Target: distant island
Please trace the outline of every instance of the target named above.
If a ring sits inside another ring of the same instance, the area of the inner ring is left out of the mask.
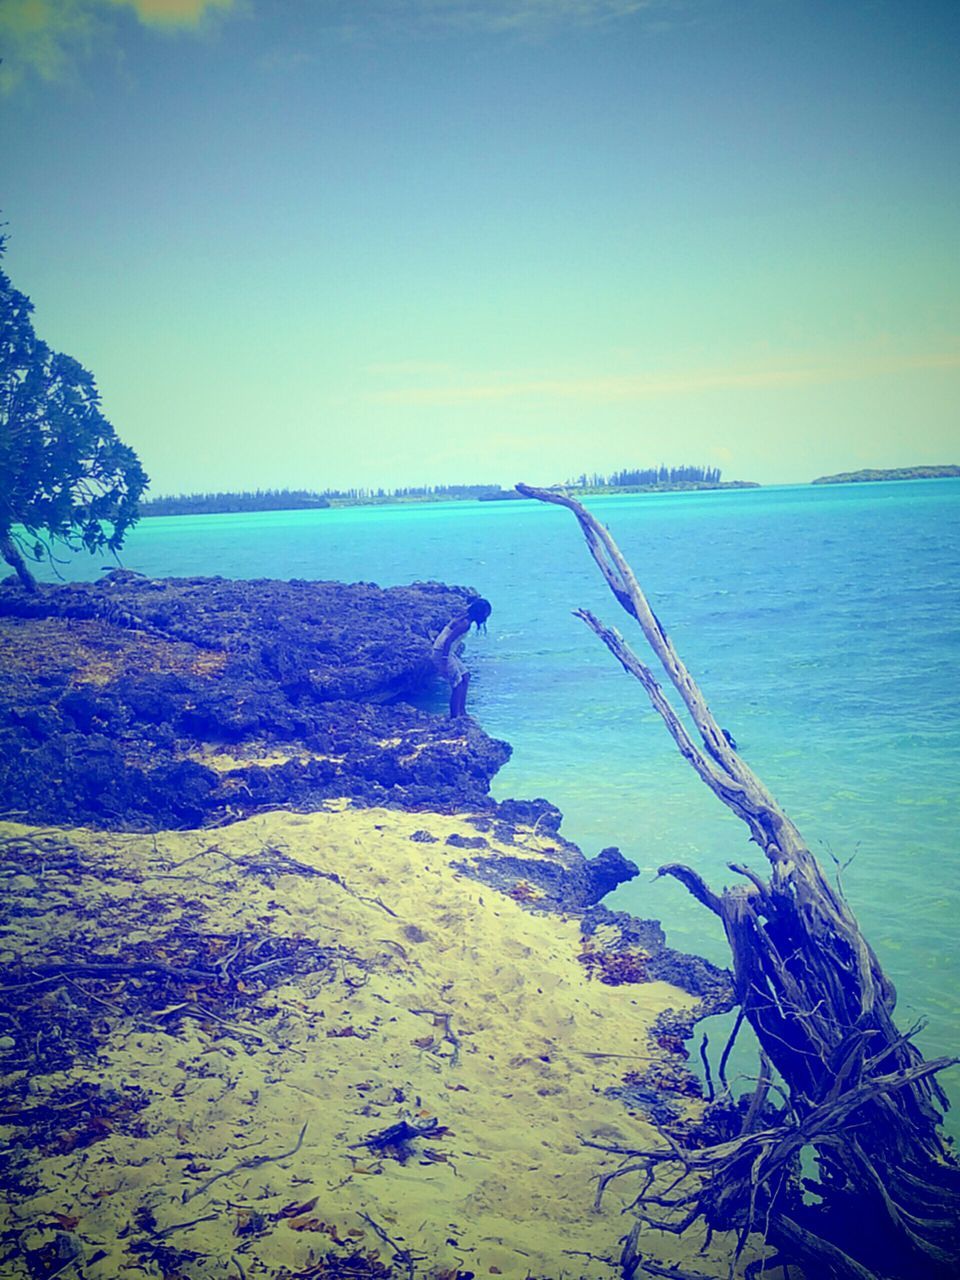
[[[576,491],[577,497],[622,494],[675,492],[702,490],[737,489],[759,487],[755,482],[741,481],[722,481],[719,468],[687,466],[669,468],[661,466],[656,468],[623,470],[607,475],[582,473],[579,477],[568,479],[564,484],[547,487],[565,491]],[[528,500],[512,489],[478,495],[481,500]]]
[[[832,484],[943,478],[960,476],[960,465],[948,465],[918,466],[904,468],[880,469],[866,469],[820,477],[813,480],[811,484]]]
[[[501,491],[500,486],[491,484],[448,485],[401,488],[393,490],[358,488],[344,490],[328,489],[321,491],[278,489],[250,491],[181,494],[140,501],[140,514],[145,517],[156,516],[234,513],[281,510],[319,509],[361,505],[377,505],[389,503],[433,502],[476,498]]]
[[[142,500],[138,506],[142,517],[194,514],[211,514],[325,508],[330,506],[329,500],[322,495],[309,491],[284,489],[280,490],[259,490],[251,492],[231,492],[197,493]]]
[[[390,490],[365,488],[310,490],[273,489],[248,492],[195,493],[161,497],[141,501],[139,509],[142,517],[235,513],[468,500],[491,501],[526,500],[512,488],[505,489],[498,484],[454,484],[397,488]],[[721,481],[719,469],[690,466],[670,468],[661,466],[656,468],[624,470],[607,475],[585,473],[553,488],[576,491],[580,496],[747,488],[758,487],[755,483],[743,481]]]
[[[741,481],[719,481],[714,483],[704,482],[683,482],[653,483],[642,485],[587,485],[571,484],[547,486],[548,488],[563,492],[575,491],[578,498],[582,497],[650,493],[670,493],[694,491],[744,489],[761,487],[757,482]],[[514,490],[500,490],[479,495],[479,501],[530,500]]]

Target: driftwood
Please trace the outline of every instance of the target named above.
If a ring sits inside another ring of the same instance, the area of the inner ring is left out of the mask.
[[[439,1138],[448,1132],[447,1128],[441,1125],[436,1118],[432,1118],[419,1125],[413,1124],[405,1120],[369,1135],[362,1141],[351,1145],[351,1149],[366,1147],[372,1152],[390,1155],[402,1164],[416,1152],[412,1143],[419,1138]]]
[[[559,492],[516,486],[522,495],[566,507],[575,515],[597,566],[618,602],[636,621],[687,710],[695,731],[687,728],[649,669],[617,631],[583,608],[575,611],[646,691],[681,753],[705,784],[744,822],[771,865],[768,879],[745,865],[730,865],[743,882],[717,892],[692,868],[672,863],[658,873],[674,877],[721,920],[731,949],[736,993],[743,1014],[756,1033],[765,1063],[753,1099],[733,1112],[738,1121],[728,1139],[710,1146],[652,1151],[623,1151],[648,1178],[635,1210],[641,1221],[678,1232],[702,1217],[710,1230],[738,1230],[741,1250],[749,1232],[761,1232],[781,1259],[798,1263],[809,1280],[946,1280],[960,1274],[960,1169],[941,1135],[942,1110],[948,1105],[935,1075],[959,1059],[923,1060],[909,1033],[901,1034],[893,1020],[896,994],[839,888],[835,888],[791,821],[718,725],[608,530],[575,500]],[[644,1275],[640,1231],[633,1232],[623,1258],[624,1275]],[[817,1175],[801,1179],[800,1151]],[[673,1192],[652,1192],[672,1173]],[[785,1099],[781,1109],[772,1107],[774,1089]],[[773,1086],[771,1064],[784,1086]]]

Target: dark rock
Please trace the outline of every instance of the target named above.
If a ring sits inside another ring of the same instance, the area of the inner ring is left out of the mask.
[[[669,983],[701,997],[702,1007],[697,1011],[674,1015],[688,1028],[687,1035],[691,1034],[695,1022],[703,1016],[727,1012],[735,1003],[731,974],[700,957],[676,951],[667,946],[663,928],[657,920],[639,919],[627,913],[612,911],[602,905],[593,905],[582,914],[581,930],[585,937],[592,938],[600,928],[615,929],[619,940],[617,945],[625,949],[642,949],[648,953],[647,969],[650,979]]]
[[[616,846],[602,849],[596,857],[587,861],[585,869],[589,886],[590,903],[596,903],[619,885],[638,876],[639,870],[635,864],[627,859]]]
[[[498,854],[457,865],[461,872],[516,897],[517,885],[524,886],[524,892],[535,889],[535,896],[528,899],[540,906],[564,911],[583,910],[594,905],[609,891],[638,874],[638,869],[615,848],[604,849],[594,859],[586,860],[579,849],[562,838],[556,831],[561,819],[559,810],[543,801],[526,802],[507,801],[491,806],[490,814],[473,819],[475,825],[491,831],[503,843],[514,843],[519,851],[516,857]],[[522,822],[540,837],[547,834],[553,843],[545,848],[540,840],[537,847],[541,853],[550,852],[550,858],[523,856],[523,836],[505,815],[522,814]],[[445,843],[463,848],[480,848],[488,843],[482,836],[473,839],[452,835]]]
[[[563,816],[560,810],[545,799],[538,798],[531,800],[508,799],[499,802],[496,807],[497,817],[503,822],[510,825],[525,825],[534,827],[543,835],[555,835],[559,830]]]
[[[0,665],[0,810],[40,822],[65,822],[99,826],[178,827],[242,816],[264,806],[314,807],[330,798],[347,796],[360,803],[479,811],[491,806],[489,781],[510,755],[509,745],[492,739],[470,718],[456,724],[398,703],[398,698],[436,681],[430,656],[431,640],[470,594],[433,583],[384,590],[372,584],[241,582],[212,578],[156,580],[117,570],[97,584],[42,585],[35,598],[17,589],[0,592],[0,644],[12,660]]]
[[[562,865],[551,861],[515,858],[497,854],[470,862],[458,862],[453,865],[463,874],[501,892],[509,893],[520,883],[530,885],[539,891],[538,906],[560,910],[574,909],[582,904],[582,888]]]
[[[585,937],[592,938],[601,927],[616,926],[624,946],[642,948],[654,954],[665,946],[665,937],[662,927],[657,920],[639,919],[623,912],[614,912],[601,905],[590,905],[588,910],[584,912],[581,923],[581,930]]]
[[[472,849],[488,847],[488,842],[483,836],[471,837],[465,837],[454,833],[447,837],[445,844],[454,847]]]

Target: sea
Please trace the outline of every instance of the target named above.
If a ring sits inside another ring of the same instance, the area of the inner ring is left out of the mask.
[[[927,1056],[960,1053],[960,788],[960,606],[960,478],[920,481],[609,496],[586,499],[629,560],[655,611],[718,719],[840,885],[899,994],[898,1020],[903,1028],[922,1023],[917,1042]],[[386,586],[433,580],[476,588],[494,608],[485,634],[470,633],[464,656],[473,676],[468,709],[491,735],[511,742],[514,755],[492,784],[496,798],[544,796],[564,812],[563,834],[590,856],[613,844],[640,867],[640,875],[608,897],[608,906],[662,922],[670,945],[725,965],[729,956],[718,922],[674,880],[655,876],[662,863],[686,862],[717,888],[738,879],[727,864],[744,861],[763,872],[763,857],[746,832],[682,759],[643,690],[572,611],[584,607],[618,628],[641,656],[654,661],[635,622],[621,610],[598,573],[571,512],[533,502],[455,502],[302,511],[148,518],[129,532],[122,564],[148,575],[365,581]],[[70,580],[93,579],[115,563],[77,556],[59,570]],[[960,1067],[940,1077],[954,1103],[947,1129],[960,1138]],[[749,1042],[739,1046],[737,1072],[748,1078],[757,1064]],[[420,705],[442,713],[447,691],[439,686]],[[727,1023],[708,1030],[713,1046],[722,1045]]]

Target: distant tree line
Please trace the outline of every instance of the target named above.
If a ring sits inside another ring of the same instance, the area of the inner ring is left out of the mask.
[[[353,502],[400,501],[408,499],[455,499],[474,498],[501,492],[500,486],[492,484],[452,484],[448,485],[414,486],[393,489],[357,487],[346,489],[331,488],[320,491],[281,489],[258,490],[250,492],[224,492],[184,494],[147,500],[140,503],[140,514],[144,516],[227,513],[274,510],[318,509],[329,507],[332,502]]]
[[[580,488],[627,487],[643,485],[670,485],[692,483],[719,484],[721,476],[720,468],[696,466],[667,467],[661,464],[658,468],[624,469],[605,476],[597,473],[590,475],[583,473],[578,477],[567,481],[567,486]]]
[[[278,510],[317,509],[337,504],[470,499],[486,500],[515,498],[519,495],[496,484],[448,484],[402,487],[395,489],[359,487],[345,489],[329,488],[319,491],[276,489],[236,492],[198,493],[158,498],[140,502],[140,514],[144,516],[227,513]],[[688,466],[622,470],[609,475],[583,473],[577,479],[566,481],[566,488],[626,488],[640,486],[665,486],[691,484],[719,484],[721,472],[716,468]]]
[[[500,486],[495,484],[452,484],[450,485],[414,486],[391,489],[378,488],[324,489],[321,494],[329,499],[362,501],[378,499],[431,498],[475,498],[481,495],[500,491]]]
[[[140,515],[147,516],[225,513],[272,510],[284,510],[329,507],[329,502],[324,495],[305,490],[272,489],[249,492],[230,492],[198,493],[157,498],[140,502]]]
[[[891,481],[891,480],[934,479],[956,477],[960,476],[960,466],[953,464],[943,465],[919,465],[905,468],[885,469],[867,469],[851,472],[839,473],[814,479],[811,483],[818,484]]]

